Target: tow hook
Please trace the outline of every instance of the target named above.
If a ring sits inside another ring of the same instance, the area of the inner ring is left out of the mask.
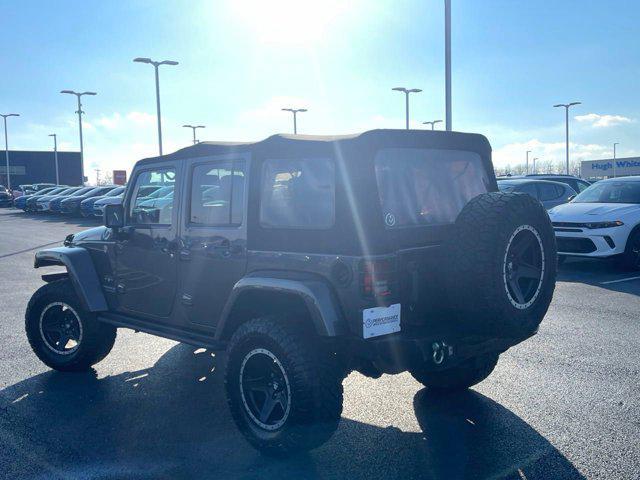
[[[453,355],[453,347],[448,345],[443,341],[438,342],[433,342],[432,347],[433,352],[432,357],[433,361],[435,365],[441,365],[446,358]]]

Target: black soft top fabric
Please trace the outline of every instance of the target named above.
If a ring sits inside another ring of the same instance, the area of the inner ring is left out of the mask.
[[[203,142],[161,157],[153,157],[139,161],[138,165],[166,160],[176,160],[237,153],[249,154],[252,160],[249,180],[248,231],[248,249],[259,250],[361,255],[386,253],[400,246],[408,247],[441,242],[446,232],[446,227],[414,227],[405,229],[385,230],[378,197],[373,161],[378,150],[385,148],[421,148],[470,151],[478,153],[482,159],[492,184],[491,189],[497,190],[491,159],[491,147],[483,135],[454,132],[419,130],[373,130],[354,135],[322,136],[277,134],[257,142]],[[328,158],[333,158],[336,163],[336,220],[333,227],[325,230],[311,230],[291,228],[263,228],[259,222],[259,196],[262,165],[265,159],[306,158]]]

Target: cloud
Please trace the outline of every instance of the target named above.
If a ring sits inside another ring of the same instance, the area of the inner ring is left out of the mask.
[[[126,116],[127,119],[138,125],[143,126],[154,125],[156,122],[156,115],[147,113],[146,112],[130,111]]]
[[[121,115],[117,111],[110,116],[102,116],[94,123],[98,126],[103,127],[109,129],[114,129],[119,127],[122,119]]]
[[[576,121],[588,124],[596,128],[616,126],[616,125],[632,123],[634,120],[630,118],[620,115],[602,115],[594,113],[590,113],[585,115],[579,115],[574,117]]]
[[[512,166],[525,163],[526,159],[526,151],[531,151],[529,157],[530,163],[535,156],[540,160],[546,161],[559,162],[565,160],[565,142],[543,142],[537,139],[532,139],[525,142],[510,143],[498,148],[494,150],[492,156],[494,165],[499,168],[508,165]],[[585,144],[570,142],[570,159],[574,161],[589,160],[610,157],[612,147],[609,145],[604,145],[593,143],[589,143]]]

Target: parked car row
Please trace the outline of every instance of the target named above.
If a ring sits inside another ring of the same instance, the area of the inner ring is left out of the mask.
[[[616,257],[625,269],[640,270],[640,175],[602,180],[591,185],[584,180],[569,175],[527,175],[498,177],[498,186],[501,191],[526,193],[540,201],[547,210],[553,225],[556,239],[559,262],[563,262],[568,256],[598,258],[607,258]]]
[[[116,185],[94,186],[77,186],[56,185],[43,188],[37,191],[24,189],[22,194],[13,199],[10,192],[0,186],[0,206],[10,206],[31,213],[49,213],[76,216],[102,218],[106,205],[121,203],[126,187]],[[137,195],[143,207],[155,208],[168,202],[173,196],[173,186],[145,185],[138,189]],[[6,202],[2,202],[6,195]],[[32,193],[24,193],[28,190]]]

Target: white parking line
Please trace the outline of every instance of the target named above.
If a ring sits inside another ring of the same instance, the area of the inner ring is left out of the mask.
[[[636,277],[632,277],[615,280],[603,282],[600,282],[601,286],[602,285],[617,283],[635,280],[640,279],[640,276],[634,276]]]

